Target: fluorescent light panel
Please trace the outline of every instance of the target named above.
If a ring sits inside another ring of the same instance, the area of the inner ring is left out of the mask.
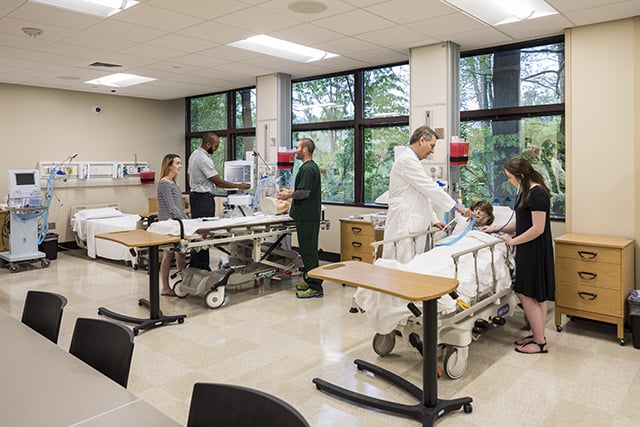
[[[130,0],[29,0],[32,2],[58,7],[71,10],[77,12],[105,17],[111,16],[137,4],[138,4],[138,1]]]
[[[338,55],[287,41],[264,35],[258,35],[228,44],[227,45],[248,50],[255,52],[273,56],[299,62],[303,62],[307,63],[330,58],[338,56]]]
[[[487,0],[483,1],[473,0],[440,0],[443,2],[465,13],[490,25],[495,26],[557,14],[558,12],[551,6],[543,0]]]
[[[140,84],[150,82],[158,79],[141,76],[131,74],[121,73],[117,73],[115,74],[109,75],[85,82],[85,83],[89,84],[107,86],[111,87],[122,88]]]

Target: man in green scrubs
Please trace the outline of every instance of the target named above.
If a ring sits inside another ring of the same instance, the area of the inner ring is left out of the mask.
[[[297,143],[295,151],[297,159],[303,162],[296,176],[294,190],[285,190],[278,193],[277,198],[281,200],[287,200],[292,199],[292,205],[290,211],[290,215],[295,221],[297,232],[299,248],[304,266],[303,283],[296,285],[296,297],[301,298],[308,298],[323,297],[322,280],[309,278],[306,273],[319,265],[318,244],[318,239],[321,215],[321,180],[320,171],[317,165],[313,160],[313,153],[316,146],[311,138],[301,138]]]

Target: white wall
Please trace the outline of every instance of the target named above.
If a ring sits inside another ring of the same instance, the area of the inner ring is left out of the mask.
[[[35,168],[39,160],[62,160],[71,154],[78,153],[77,161],[101,161],[134,160],[134,154],[141,161],[148,161],[158,176],[162,157],[169,152],[184,154],[185,125],[184,100],[160,101],[13,85],[0,84],[0,140],[3,150],[0,160],[0,198],[6,201],[7,185],[6,170],[20,168]],[[61,208],[55,200],[51,204],[49,222],[56,222],[56,231],[60,236],[59,241],[72,241],[73,237],[69,228],[68,212],[71,205],[119,201],[126,212],[139,212],[147,209],[147,197],[155,195],[155,186],[135,186],[75,188],[59,188],[57,194],[64,203]],[[94,114],[90,108],[94,105],[101,105],[102,114]],[[184,175],[180,185],[184,188]]]
[[[639,171],[640,119],[640,17],[569,29],[566,33],[567,96],[567,232],[623,237],[636,239],[636,288],[640,255],[637,244],[640,239],[640,175]]]

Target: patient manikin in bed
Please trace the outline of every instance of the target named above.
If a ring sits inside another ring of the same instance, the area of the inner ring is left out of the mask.
[[[437,246],[430,251],[417,255],[410,261],[404,264],[392,259],[378,259],[375,265],[419,273],[454,278],[457,274],[451,254],[488,243],[499,242],[498,238],[477,230],[473,230],[467,219],[461,216],[456,218],[452,234],[437,242]],[[392,332],[398,324],[404,324],[411,314],[407,308],[407,301],[377,292],[359,288],[354,297],[359,307],[365,311],[368,319],[377,333],[384,334]],[[492,255],[489,248],[478,251],[477,266],[478,275],[476,279],[476,267],[472,253],[459,257],[457,277],[460,283],[457,291],[460,302],[471,303],[479,291],[483,293],[493,288]],[[496,292],[511,287],[510,258],[506,246],[502,244],[494,246],[493,257],[496,261]],[[489,202],[477,202],[470,208],[476,215],[476,225],[480,222],[479,226],[492,224],[493,220],[493,208]],[[449,314],[459,310],[459,305],[448,294],[438,299],[438,313]]]

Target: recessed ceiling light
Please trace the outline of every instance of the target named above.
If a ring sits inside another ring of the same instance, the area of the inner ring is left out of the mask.
[[[108,17],[118,13],[135,5],[138,4],[138,1],[130,0],[29,0],[32,2],[58,7],[71,10],[82,13],[95,15],[104,17]]]
[[[91,84],[120,88],[127,87],[153,81],[158,79],[148,77],[140,76],[132,74],[120,73],[116,73],[88,81],[84,83]]]
[[[307,63],[330,58],[338,56],[338,55],[302,45],[264,35],[259,35],[228,44],[227,45],[248,50],[263,54],[274,56],[294,61]]]
[[[306,14],[317,14],[323,12],[327,10],[327,6],[323,3],[316,1],[308,1],[303,0],[299,1],[295,1],[291,3],[287,6],[289,10],[297,13]]]
[[[488,1],[466,0],[440,0],[444,3],[490,25],[495,26],[500,25],[557,14],[558,12],[551,6],[543,0],[492,0]]]
[[[33,27],[23,27],[20,29],[24,32],[23,33],[31,37],[37,37],[43,34],[44,32],[42,29]]]

